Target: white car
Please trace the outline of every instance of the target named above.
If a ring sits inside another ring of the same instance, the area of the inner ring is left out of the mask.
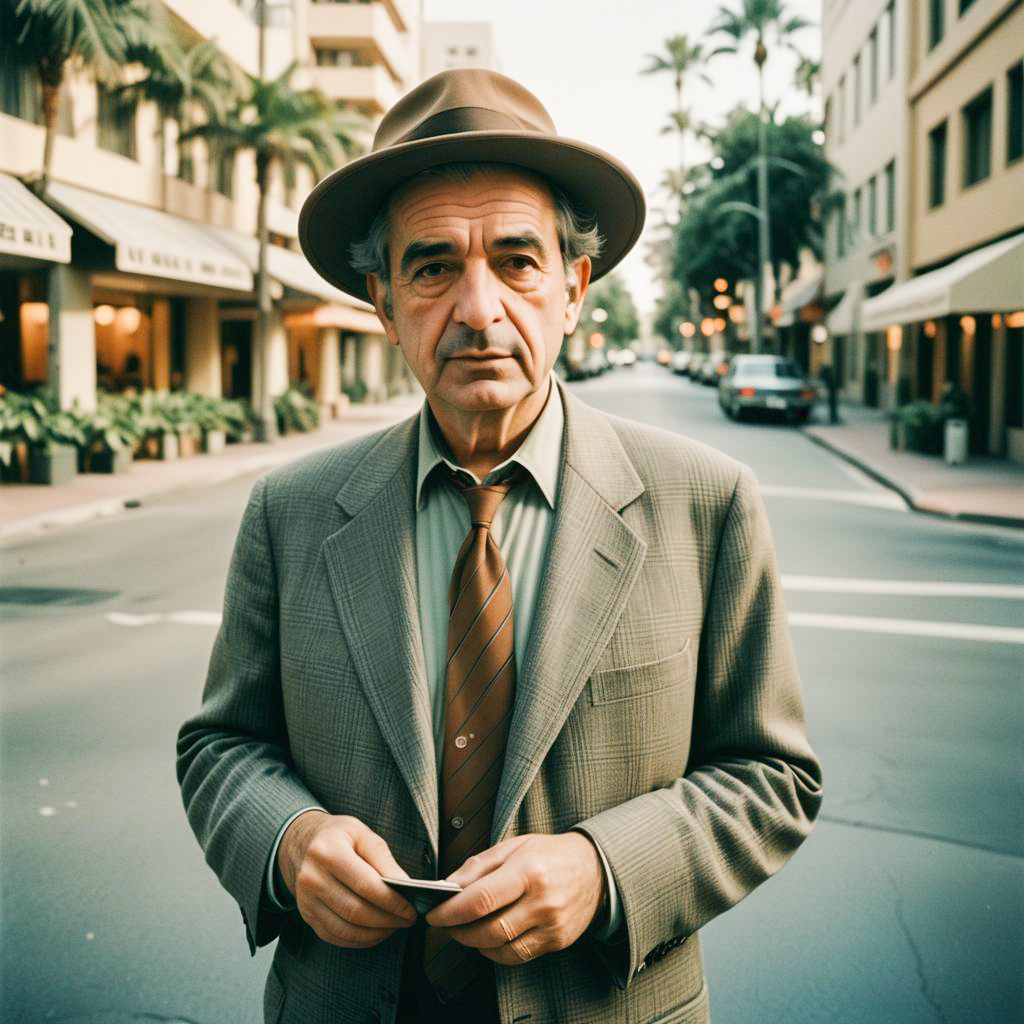
[[[762,410],[779,413],[796,422],[803,423],[809,419],[818,396],[817,390],[792,359],[771,355],[739,355],[733,357],[726,372],[719,380],[718,398],[720,406],[728,417],[738,420],[749,410]]]

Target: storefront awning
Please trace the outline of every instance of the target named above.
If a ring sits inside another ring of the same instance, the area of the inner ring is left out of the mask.
[[[285,318],[286,326],[293,327],[333,328],[356,333],[384,335],[384,329],[375,313],[359,308],[331,303],[318,306],[311,311],[290,313]]]
[[[781,327],[791,326],[799,319],[801,310],[805,307],[820,302],[822,296],[823,274],[819,273],[813,277],[795,280],[789,283],[783,290],[780,301],[781,314],[775,321],[776,326]]]
[[[50,183],[46,197],[59,211],[79,223],[103,241],[114,247],[116,268],[120,271],[247,292],[253,289],[252,273],[246,263],[229,250],[213,241],[200,224],[157,210],[62,183]]]
[[[863,284],[859,281],[852,281],[840,300],[826,318],[826,323],[829,333],[833,336],[847,336],[855,334],[862,303],[863,293]]]
[[[863,304],[862,323],[865,330],[882,330],[889,326],[937,318],[952,314],[978,312],[1012,312],[1024,308],[1024,233],[973,251],[946,266],[893,286]]]
[[[0,253],[16,256],[65,263],[70,263],[72,228],[15,178],[0,172]]]
[[[331,321],[318,323],[314,326],[334,327],[361,332],[381,333],[382,329],[370,305],[347,295],[324,280],[300,253],[272,244],[267,247],[267,268],[270,276],[277,285],[276,292],[277,298],[282,296],[281,287],[299,295],[315,299],[338,308]],[[203,227],[214,240],[228,248],[242,259],[255,271],[258,259],[258,243],[255,237],[226,229],[208,225]],[[293,313],[289,318],[289,323],[295,322]]]

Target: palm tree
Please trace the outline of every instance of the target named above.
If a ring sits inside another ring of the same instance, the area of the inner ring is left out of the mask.
[[[196,105],[205,112],[207,120],[224,117],[231,102],[245,87],[245,79],[224,56],[212,40],[201,41],[186,49],[172,39],[146,42],[138,51],[129,55],[147,69],[148,75],[138,82],[122,86],[118,92],[127,101],[149,100],[157,106],[161,177],[166,187],[166,124],[172,119],[178,122],[179,176],[191,181],[191,163],[180,138],[189,133]]]
[[[110,84],[116,83],[132,51],[144,46],[156,46],[166,33],[160,8],[150,0],[5,0],[0,5],[0,36],[14,41],[6,58],[16,61],[19,66],[33,68],[38,74],[41,85],[45,135],[41,172],[32,185],[39,194],[45,192],[50,173],[60,94],[69,62],[78,59],[94,72],[98,80]]]
[[[704,62],[703,44],[699,43],[692,43],[685,34],[669,37],[665,41],[663,54],[646,54],[647,65],[641,69],[641,74],[652,74],[669,73],[673,74],[676,97],[676,109],[671,115],[674,123],[670,130],[678,131],[680,138],[680,172],[685,174],[685,137],[691,126],[689,116],[683,106],[683,90],[686,78],[695,72],[701,79],[710,84],[707,75],[698,70]]]
[[[795,72],[794,85],[809,96],[813,98],[820,77],[821,67],[820,61],[816,61],[805,55],[801,55]]]
[[[754,279],[756,311],[751,351],[761,351],[763,330],[763,269],[771,263],[768,198],[766,111],[764,88],[764,65],[768,56],[767,38],[770,31],[779,45],[795,50],[791,38],[799,31],[812,25],[806,19],[789,13],[783,0],[739,0],[739,10],[720,7],[716,19],[708,29],[708,36],[724,36],[727,41],[709,53],[709,58],[722,53],[736,54],[748,38],[755,40],[753,58],[758,70],[759,86],[759,122],[758,196],[759,246],[758,270]]]
[[[293,63],[275,79],[265,80],[250,75],[244,92],[223,112],[211,111],[210,119],[182,134],[181,141],[202,137],[221,155],[234,155],[241,151],[254,152],[258,192],[257,233],[259,243],[256,282],[258,309],[255,344],[258,388],[254,389],[254,403],[265,440],[272,440],[276,433],[274,411],[267,381],[269,324],[271,304],[266,258],[268,241],[267,208],[271,169],[276,163],[289,177],[298,164],[308,166],[318,177],[360,151],[368,128],[363,118],[314,90],[295,90],[289,82],[297,66]]]

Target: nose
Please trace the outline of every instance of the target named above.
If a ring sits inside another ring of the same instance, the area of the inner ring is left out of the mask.
[[[454,320],[474,331],[481,332],[490,326],[504,319],[505,311],[500,298],[500,283],[486,260],[471,260],[466,263],[458,285],[458,292],[453,313]]]

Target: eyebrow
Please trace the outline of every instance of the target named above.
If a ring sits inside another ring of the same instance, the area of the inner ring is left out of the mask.
[[[419,259],[436,257],[442,255],[449,255],[455,251],[452,243],[447,241],[431,242],[413,241],[405,249],[402,255],[400,265],[400,274],[406,274],[413,263]],[[526,249],[534,251],[545,261],[548,257],[547,248],[539,236],[531,232],[525,234],[504,236],[495,240],[492,244],[494,248],[499,250]]]

